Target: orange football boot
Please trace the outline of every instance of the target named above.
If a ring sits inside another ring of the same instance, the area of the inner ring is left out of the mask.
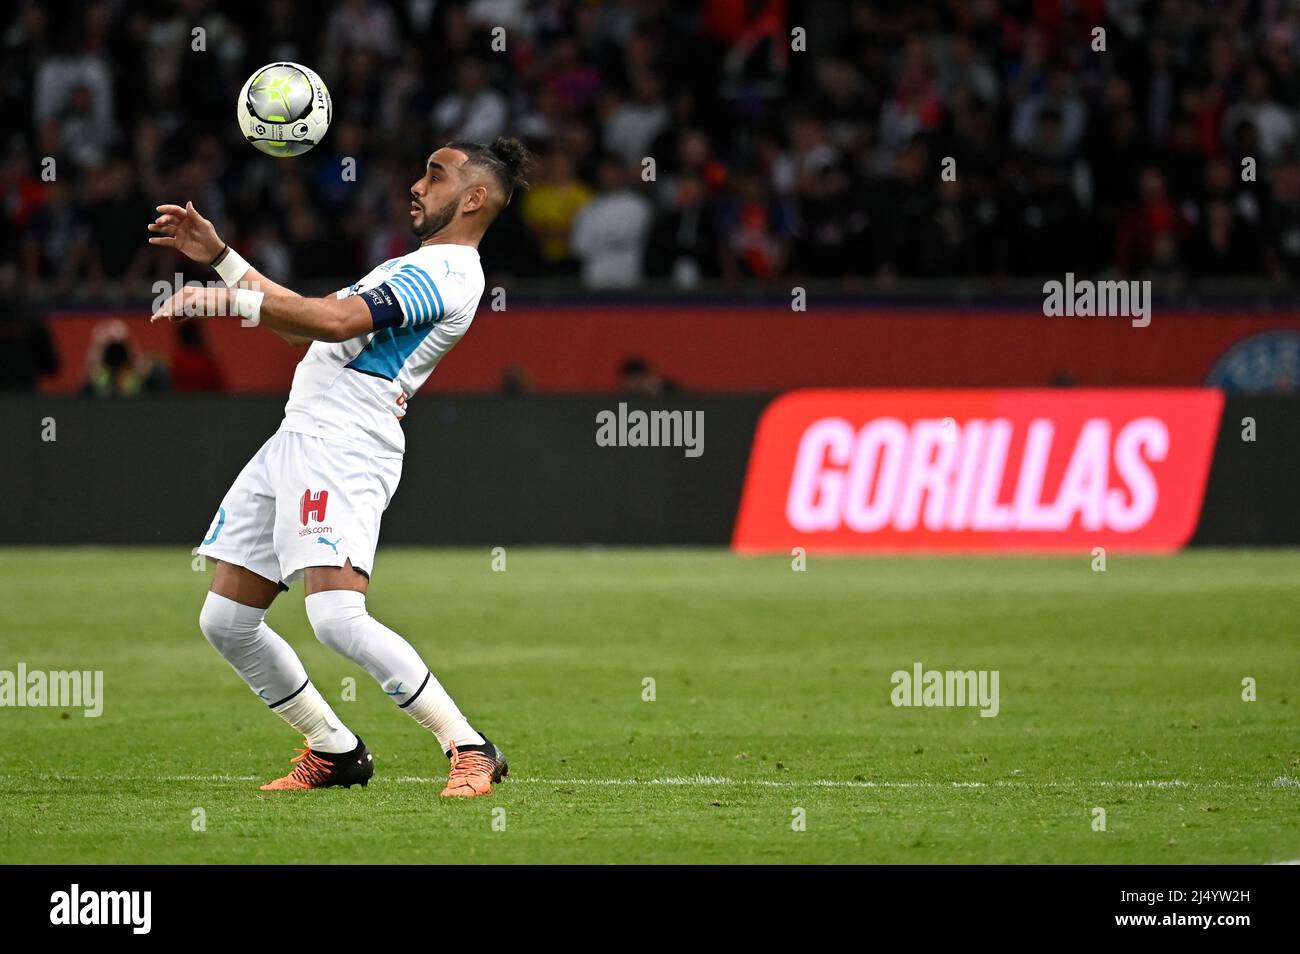
[[[502,751],[484,737],[484,744],[458,748],[453,741],[450,753],[450,770],[447,785],[440,794],[445,797],[471,797],[490,793],[493,785],[508,775],[508,764]]]
[[[352,752],[339,754],[314,752],[304,739],[304,748],[291,760],[295,767],[290,774],[261,786],[262,790],[274,791],[311,789],[338,786],[349,788],[355,784],[366,786],[373,773],[373,757],[359,737],[358,744]]]

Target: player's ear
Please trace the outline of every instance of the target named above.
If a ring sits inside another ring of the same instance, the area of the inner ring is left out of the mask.
[[[471,188],[468,192],[462,207],[462,211],[468,213],[482,208],[487,203],[487,188],[480,184]]]

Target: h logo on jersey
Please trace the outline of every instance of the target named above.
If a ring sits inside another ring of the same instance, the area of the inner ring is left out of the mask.
[[[304,526],[310,522],[309,517],[315,516],[315,523],[322,523],[325,519],[326,509],[328,498],[328,491],[323,490],[313,494],[309,489],[304,492],[301,503],[301,521]]]

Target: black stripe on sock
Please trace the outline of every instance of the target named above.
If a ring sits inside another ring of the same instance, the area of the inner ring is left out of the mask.
[[[407,708],[416,700],[426,686],[431,677],[431,673],[427,673],[425,679],[417,690],[415,694],[410,697],[406,702],[399,704],[399,708]]]
[[[310,679],[308,679],[295,691],[280,701],[270,704],[269,707],[273,709],[290,701],[305,690],[310,683]]]

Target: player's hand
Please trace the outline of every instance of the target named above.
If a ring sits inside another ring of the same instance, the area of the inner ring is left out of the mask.
[[[233,314],[233,304],[230,300],[229,289],[222,287],[202,287],[186,286],[161,305],[150,318],[151,322],[157,322],[164,319],[173,322],[180,322],[192,317],[200,317]]]
[[[156,234],[148,239],[149,244],[174,248],[195,262],[207,265],[220,253],[224,245],[211,222],[203,218],[194,208],[191,201],[184,207],[168,204],[157,206],[158,218],[147,228]]]

